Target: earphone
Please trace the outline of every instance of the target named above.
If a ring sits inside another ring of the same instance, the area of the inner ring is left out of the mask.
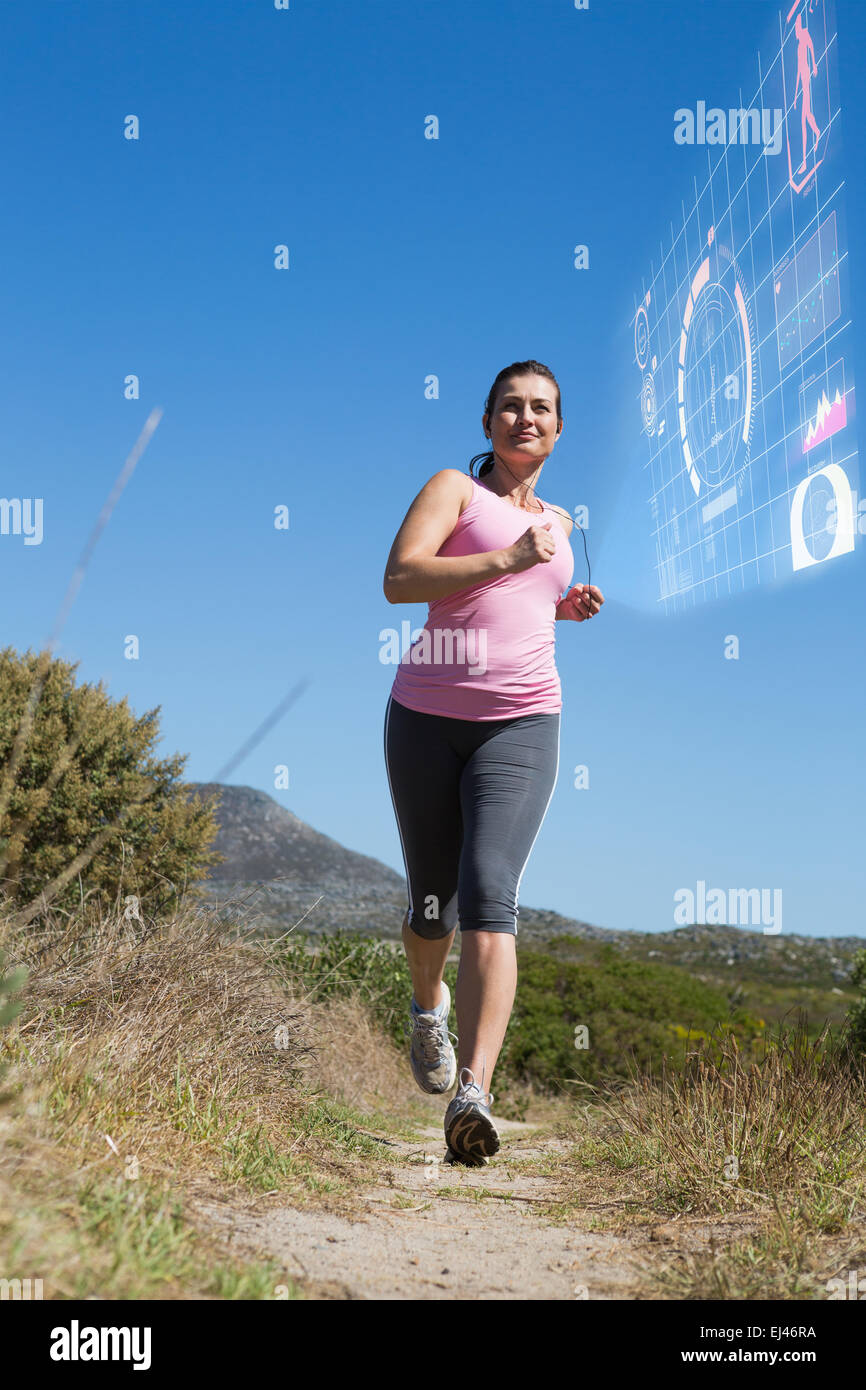
[[[585,532],[575,518],[570,518],[580,532],[583,541],[587,571],[587,587],[590,593],[590,600],[592,599],[591,588],[591,569],[587,545]],[[520,485],[527,488],[534,493],[534,489],[531,484],[523,484],[512,472],[502,459],[498,459],[501,464]],[[560,512],[563,515],[568,515],[562,508],[542,503],[542,508],[547,505],[549,510]],[[586,618],[590,618],[593,616],[591,612],[587,612]],[[491,436],[485,431],[485,437],[490,440]],[[496,458],[495,451],[493,451]]]

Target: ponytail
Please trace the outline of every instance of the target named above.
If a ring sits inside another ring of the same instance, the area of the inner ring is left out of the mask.
[[[494,467],[495,457],[493,450],[473,456],[470,461],[469,466],[470,475],[480,478],[491,471]],[[473,473],[473,465],[480,460],[481,461],[477,473]]]

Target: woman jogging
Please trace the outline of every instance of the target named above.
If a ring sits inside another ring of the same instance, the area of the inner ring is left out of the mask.
[[[604,598],[595,586],[569,586],[574,571],[569,514],[538,499],[535,484],[563,428],[559,387],[549,367],[531,360],[512,364],[496,375],[481,421],[493,448],[471,460],[468,475],[452,468],[436,472],[413,501],[390,550],[383,587],[389,603],[429,603],[428,622],[398,667],[385,715],[385,760],[406,870],[409,905],[401,930],[415,993],[410,1008],[412,1069],[423,1091],[444,1094],[457,1080],[457,1064],[448,1027],[452,999],[442,976],[458,923],[461,929],[461,952],[456,989],[460,1084],[445,1114],[445,1140],[454,1156],[481,1163],[500,1148],[489,1087],[511,1013],[516,987],[516,933],[520,882],[554,790],[558,773],[561,690],[554,657],[556,619],[581,621],[598,613]]]

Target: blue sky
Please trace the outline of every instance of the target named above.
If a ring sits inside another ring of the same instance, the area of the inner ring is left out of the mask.
[[[534,356],[553,368],[562,388],[565,431],[541,478],[540,495],[569,509],[588,504],[592,574],[608,600],[598,622],[556,625],[564,699],[560,782],[522,884],[522,901],[610,927],[661,930],[674,926],[674,893],[695,886],[782,889],[785,933],[863,934],[863,550],[773,584],[666,616],[657,601],[633,349],[634,300],[706,153],[673,143],[673,110],[703,99],[725,106],[755,91],[757,52],[770,53],[779,7],[763,0],[592,0],[584,13],[562,0],[399,1],[292,0],[288,12],[260,2],[4,4],[0,16],[6,200],[3,291],[4,496],[45,499],[42,544],[0,535],[4,643],[22,649],[44,642],[76,562],[115,477],[154,405],[165,413],[96,550],[57,651],[138,711],[161,705],[162,753],[185,751],[189,780],[210,780],[300,678],[306,691],[229,779],[266,790],[314,827],[403,871],[382,756],[382,722],[394,669],[379,662],[381,629],[424,622],[425,606],[389,606],[380,588],[387,551],[412,497],[437,468],[464,468],[484,444],[479,416],[495,373],[511,361]],[[843,147],[859,156],[853,132],[866,130],[866,97],[857,59],[866,38],[866,5],[837,0]],[[854,379],[863,380],[866,213],[862,183],[845,185]],[[574,270],[573,247],[590,247],[590,269]],[[140,377],[140,400],[123,399],[127,374]],[[289,790],[274,791],[275,765],[289,766]],[[274,269],[274,246],[289,245],[289,270]],[[424,139],[425,116],[439,116],[440,139]],[[739,637],[740,660],[723,659],[727,635]],[[140,117],[140,139],[123,138],[127,115]],[[577,764],[590,768],[589,789],[572,786]],[[139,660],[124,659],[126,635],[139,637]],[[273,528],[277,505],[289,507],[289,530]],[[439,377],[439,399],[424,398],[429,374]],[[575,537],[576,580],[584,577],[583,547]]]

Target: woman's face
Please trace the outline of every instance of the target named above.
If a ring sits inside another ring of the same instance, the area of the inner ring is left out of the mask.
[[[500,384],[491,417],[483,416],[483,423],[490,434],[492,446],[497,454],[512,467],[516,463],[536,467],[545,460],[552,451],[560,432],[556,404],[556,388],[548,378],[534,375],[509,377]]]

